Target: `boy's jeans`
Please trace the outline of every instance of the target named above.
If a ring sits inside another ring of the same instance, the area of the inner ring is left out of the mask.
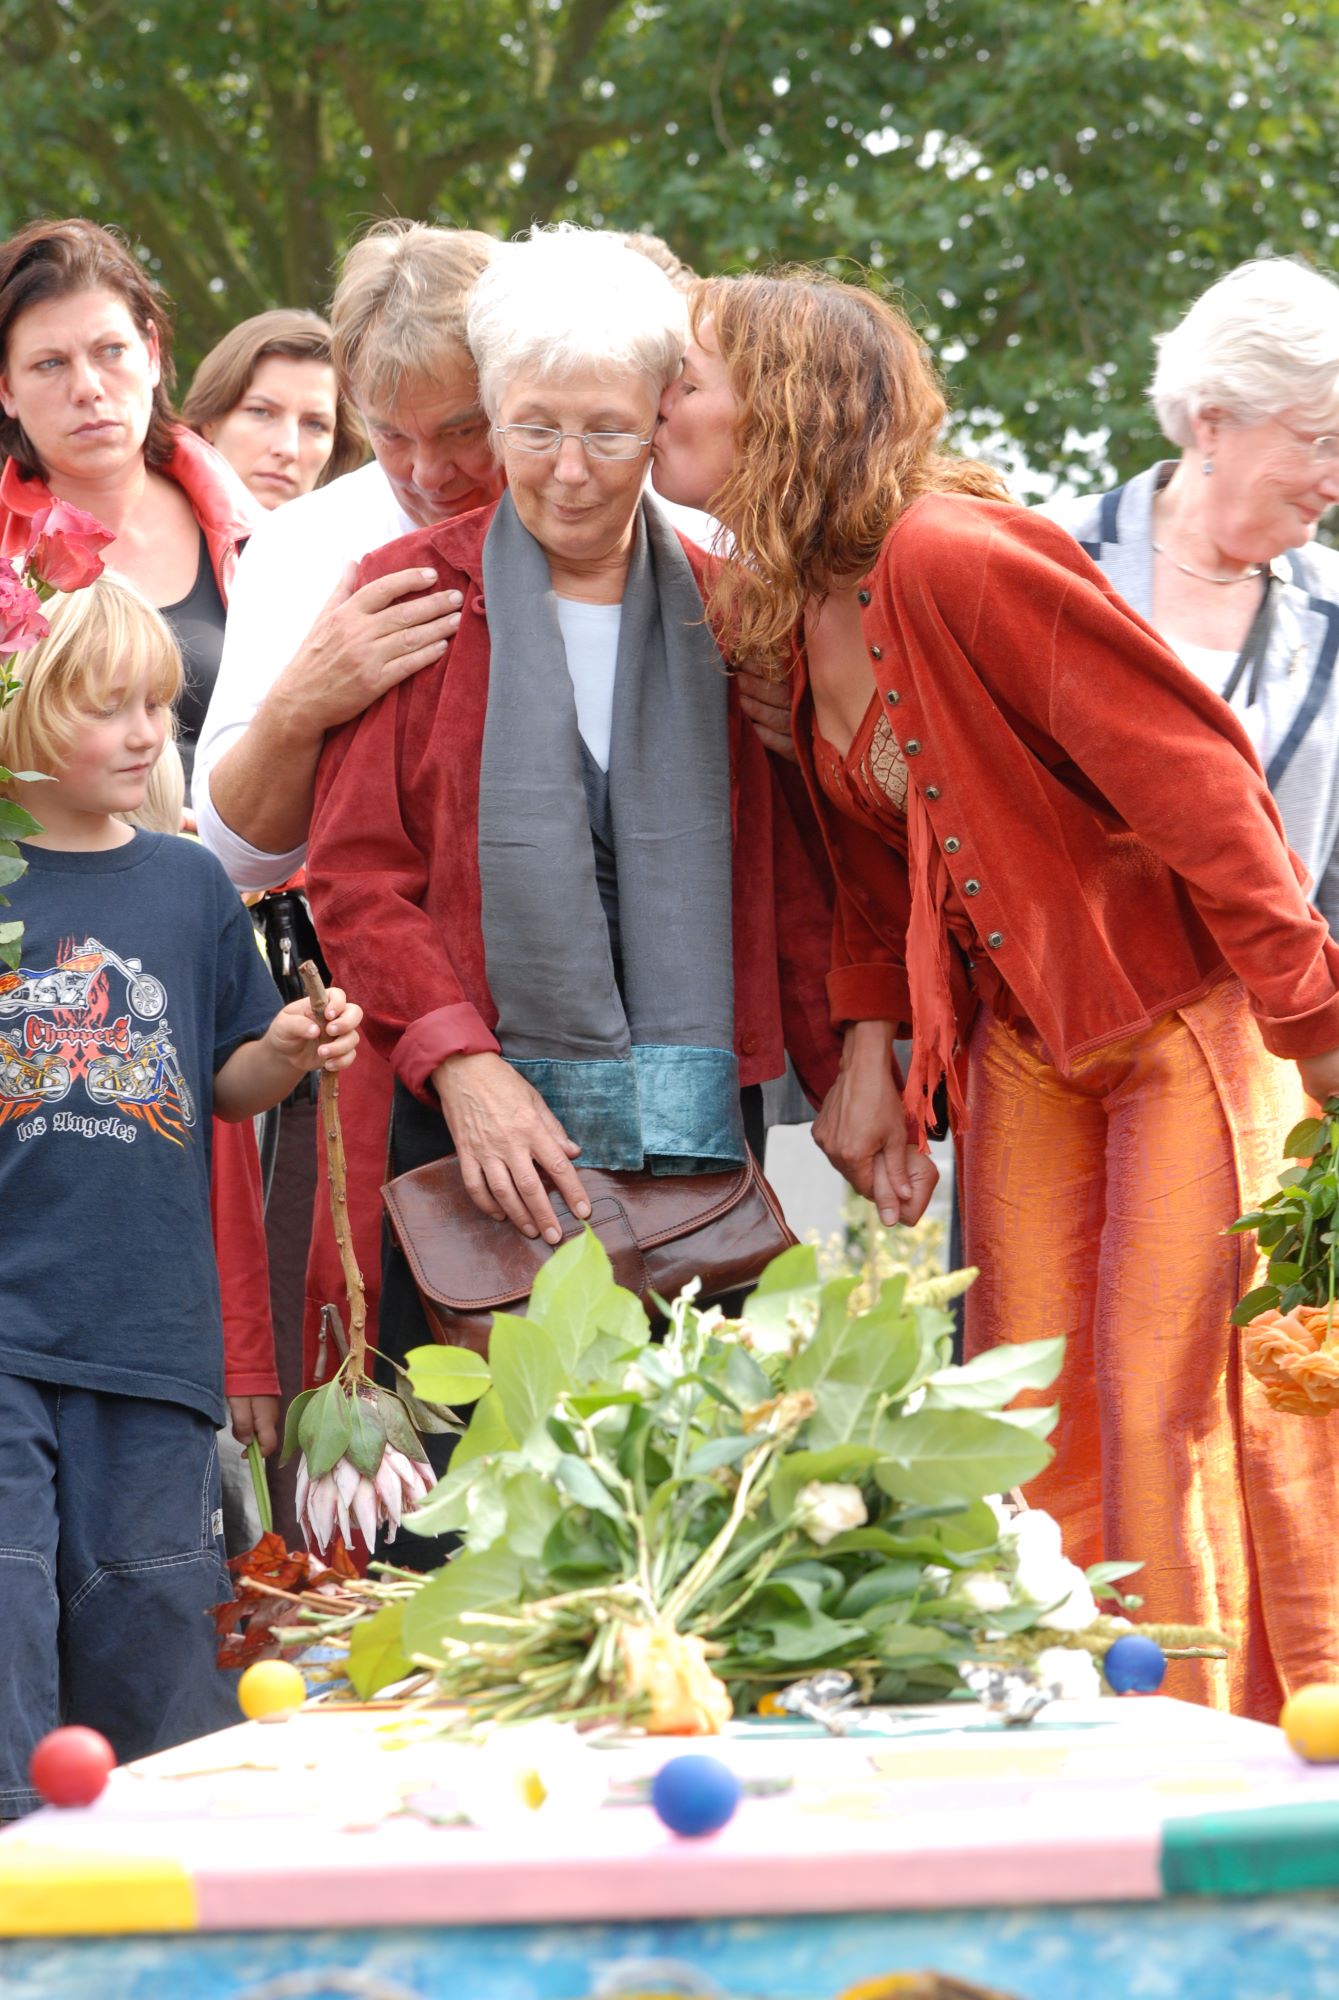
[[[103,1731],[123,1762],[238,1722],[234,1675],[221,1674],[214,1665],[216,1638],[209,1608],[233,1595],[222,1551],[219,1478],[214,1427],[205,1416],[176,1404],[75,1389],[0,1373],[0,1819],[16,1817],[39,1804],[28,1783],[28,1757],[38,1739],[59,1723],[81,1723]]]

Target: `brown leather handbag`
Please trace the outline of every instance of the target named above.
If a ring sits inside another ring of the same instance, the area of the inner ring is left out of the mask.
[[[744,1166],[722,1172],[679,1176],[578,1169],[593,1210],[588,1223],[609,1253],[617,1282],[638,1296],[655,1317],[652,1291],[669,1301],[693,1276],[702,1278],[701,1305],[753,1283],[771,1259],[795,1243],[776,1197],[751,1154]],[[381,1189],[393,1229],[409,1265],[431,1328],[438,1340],[486,1353],[494,1310],[523,1313],[538,1271],[554,1250],[541,1240],[524,1238],[510,1223],[483,1216],[465,1189],[458,1159],[452,1155],[401,1174]],[[549,1195],[565,1241],[585,1228],[552,1189]]]

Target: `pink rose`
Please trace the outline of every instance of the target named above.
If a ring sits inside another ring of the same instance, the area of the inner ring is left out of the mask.
[[[47,635],[49,627],[42,613],[41,600],[36,592],[20,580],[9,561],[0,558],[0,655],[22,653]]]
[[[32,573],[52,589],[64,592],[79,590],[90,583],[104,568],[99,551],[115,538],[93,515],[58,499],[33,517],[26,562]]]

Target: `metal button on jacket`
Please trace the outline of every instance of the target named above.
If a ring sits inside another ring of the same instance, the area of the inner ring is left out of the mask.
[[[876,660],[881,660],[883,656],[883,649],[876,644],[870,647],[870,653],[872,658]]]
[[[914,756],[920,753],[922,746],[919,740],[914,738],[907,741],[904,747],[905,754],[908,756]]]
[[[932,802],[938,800],[941,795],[940,788],[935,785],[930,785],[925,788],[924,795],[927,800]]]
[[[944,846],[946,853],[955,854],[959,851],[961,843],[958,837],[950,836],[944,842]]]
[[[999,949],[1005,941],[1003,932],[996,930],[988,933],[986,940],[987,946],[993,950]]]
[[[964,893],[970,896],[976,896],[980,891],[982,886],[978,879],[972,878],[968,878],[963,885]]]
[[[861,606],[868,606],[871,601],[871,592],[866,589],[862,589],[857,592],[858,597],[858,601]]]

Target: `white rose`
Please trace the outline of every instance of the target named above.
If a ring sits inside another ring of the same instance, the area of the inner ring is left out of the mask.
[[[1089,1653],[1079,1648],[1051,1647],[1039,1654],[1035,1663],[1042,1682],[1058,1688],[1058,1698],[1064,1700],[1082,1700],[1099,1698],[1101,1691],[1100,1677],[1095,1662]]]
[[[1098,1608],[1086,1576],[1076,1565],[1061,1557],[1058,1562],[1048,1565],[1020,1566],[1017,1579],[1019,1591],[1034,1602],[1051,1606],[1037,1621],[1039,1626],[1062,1631],[1078,1631],[1086,1629],[1098,1617]]]
[[[793,1522],[804,1531],[815,1544],[823,1547],[841,1533],[861,1527],[868,1521],[868,1512],[859,1488],[853,1484],[816,1481],[808,1483],[798,1491],[792,1514]]]
[[[976,1610],[985,1613],[1001,1610],[1011,1603],[1011,1592],[1007,1581],[999,1575],[985,1571],[972,1571],[958,1577],[953,1592],[963,1598]]]

